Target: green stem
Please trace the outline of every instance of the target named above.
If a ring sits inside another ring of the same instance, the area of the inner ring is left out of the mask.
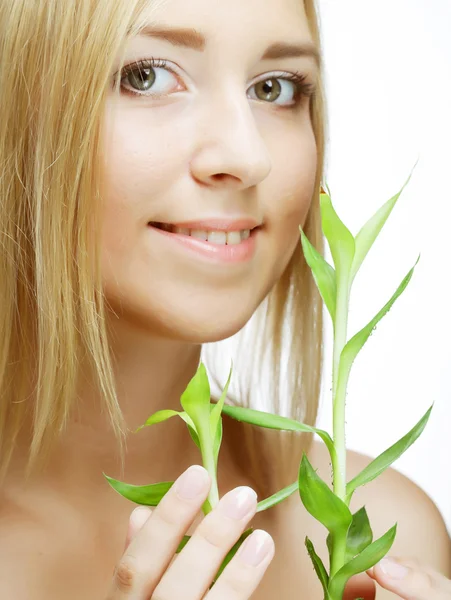
[[[219,503],[219,495],[216,466],[211,443],[204,443],[204,440],[200,439],[201,454],[204,468],[208,471],[211,479],[211,485],[207,501],[204,505],[203,509],[205,514],[207,514]]]
[[[340,356],[347,340],[347,333],[349,302],[349,287],[347,277],[337,289],[337,305],[335,318],[333,360],[333,431],[335,454],[332,460],[333,472],[333,492],[344,502],[346,498],[346,454],[345,419],[346,385],[339,381]],[[346,542],[346,535],[335,537],[333,544],[331,562],[331,577],[345,564]]]

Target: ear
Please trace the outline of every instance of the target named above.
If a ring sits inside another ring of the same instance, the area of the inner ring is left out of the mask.
[[[365,573],[361,573],[352,577],[347,584],[344,591],[343,600],[356,600],[360,598],[364,600],[375,600],[376,596],[376,586],[374,581]]]

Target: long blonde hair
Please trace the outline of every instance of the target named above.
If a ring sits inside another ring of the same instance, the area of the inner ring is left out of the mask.
[[[33,425],[25,477],[44,464],[57,438],[64,430],[74,404],[80,361],[88,359],[96,378],[122,458],[127,431],[116,393],[108,335],[97,238],[99,219],[97,210],[102,198],[100,183],[101,123],[114,60],[129,39],[145,25],[150,10],[162,0],[33,0],[15,0],[0,4],[0,104],[2,111],[0,134],[0,483],[5,478],[25,415],[31,417]],[[322,304],[299,244],[284,274],[268,297],[261,323],[256,330],[252,342],[255,354],[246,372],[261,370],[265,348],[272,347],[271,367],[274,386],[271,410],[281,412],[281,364],[284,360],[289,415],[312,425],[316,420],[321,379],[322,353]],[[325,115],[322,79],[317,93],[312,99],[311,116],[317,144],[318,162],[314,198],[303,230],[321,253],[323,249],[318,200],[324,162]],[[253,428],[243,426],[241,453],[247,451],[248,463],[262,490],[269,486],[267,469],[262,466],[262,450]],[[313,0],[303,0],[313,37],[320,48],[318,17]],[[300,449],[299,437],[287,435],[296,445],[293,464],[285,463],[284,472],[290,475]],[[239,404],[251,405],[246,392]],[[288,349],[288,358],[282,358],[282,345]],[[246,361],[236,361],[236,369]]]

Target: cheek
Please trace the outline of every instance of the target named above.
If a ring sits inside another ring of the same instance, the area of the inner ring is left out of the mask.
[[[115,115],[111,107],[106,112],[103,143],[103,170],[102,177],[104,204],[102,214],[102,245],[106,272],[108,272],[108,262],[114,258],[116,271],[123,263],[125,268],[127,262],[137,250],[137,240],[143,236],[146,224],[167,202],[168,188],[177,177],[177,173],[182,161],[176,161],[176,143],[162,126],[161,118],[158,123],[143,116],[141,111],[131,111],[121,108],[120,115]]]
[[[158,211],[167,199],[167,188],[177,179],[179,170],[183,162],[177,128],[167,126],[167,119],[157,118],[158,113],[144,112],[134,109],[120,108],[117,115],[111,108],[106,114],[104,145],[104,172],[105,194],[108,210],[121,213],[121,218],[127,213],[136,220],[152,216],[155,207]]]
[[[303,227],[311,205],[315,184],[317,164],[317,151],[315,139],[312,130],[309,135],[298,137],[292,144],[289,151],[285,148],[284,152],[279,155],[284,157],[278,164],[278,176],[275,182],[278,192],[273,195],[279,201],[270,201],[268,208],[268,213],[278,245],[282,253],[286,254],[285,259],[290,258],[299,240],[300,235],[299,226]]]

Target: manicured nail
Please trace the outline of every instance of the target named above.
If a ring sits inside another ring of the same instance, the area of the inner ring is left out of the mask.
[[[392,559],[384,558],[378,563],[383,573],[388,577],[393,579],[400,580],[404,578],[408,573],[408,569],[402,565]]]
[[[202,494],[205,493],[208,487],[209,477],[207,471],[202,467],[196,465],[192,466],[180,476],[175,485],[175,490],[182,499],[193,499]]]
[[[273,542],[271,536],[266,532],[262,530],[257,530],[247,538],[243,544],[238,554],[241,560],[242,560],[249,565],[254,566],[258,566],[272,550],[273,546]]]
[[[135,508],[133,512],[131,513],[130,520],[134,529],[137,531],[142,528],[145,523],[149,517],[152,511],[148,507],[142,506],[138,506],[140,507]]]
[[[242,519],[256,507],[257,501],[257,496],[254,490],[246,486],[241,486],[226,494],[220,501],[218,505],[218,510],[223,514],[233,519],[238,520]]]

